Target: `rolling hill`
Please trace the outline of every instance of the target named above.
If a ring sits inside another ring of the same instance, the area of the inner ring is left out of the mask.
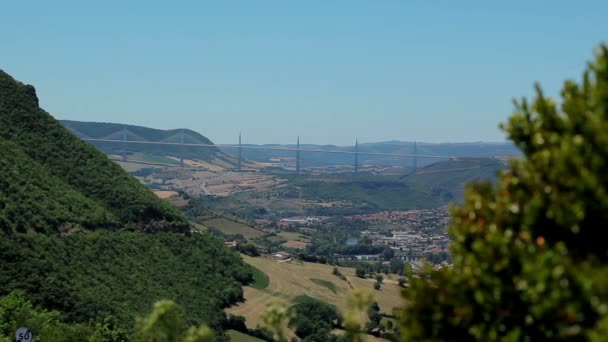
[[[465,184],[472,181],[494,180],[498,172],[508,167],[504,161],[492,158],[462,158],[454,160],[444,161],[428,165],[412,173],[399,176],[351,176],[331,175],[291,177],[289,185],[293,196],[307,200],[323,202],[342,201],[351,202],[352,206],[346,208],[323,206],[315,208],[309,213],[317,215],[353,214],[359,212],[373,212],[389,210],[404,210],[433,208],[460,201],[463,196]]]
[[[98,150],[72,134],[50,115],[38,106],[38,99],[33,86],[21,84],[4,72],[0,70],[0,166],[0,228],[6,233],[33,231],[52,233],[78,228],[90,229],[105,228],[113,229],[130,228],[145,231],[189,231],[189,223],[179,211],[157,197]]]
[[[97,141],[93,140],[89,142],[109,155],[121,155],[125,153],[128,159],[137,159],[130,157],[144,154],[157,157],[180,156],[184,158],[210,162],[217,159],[232,163],[231,157],[224,154],[215,146],[204,147],[198,146],[184,146],[149,144],[149,142],[176,143],[213,145],[213,142],[206,137],[194,131],[187,129],[162,130],[139,126],[113,123],[86,122],[65,120],[60,123],[74,134],[82,139],[124,140],[132,142],[124,144],[119,142]],[[151,163],[155,161],[153,157],[148,157]],[[134,143],[134,141],[144,142],[146,143]]]

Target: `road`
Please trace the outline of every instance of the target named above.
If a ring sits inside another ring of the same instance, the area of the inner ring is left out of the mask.
[[[216,176],[210,178],[204,181],[200,184],[200,188],[202,192],[206,195],[211,196],[212,194],[206,187],[208,182],[212,181],[213,180],[217,180],[217,179],[226,175],[230,173],[230,171],[226,171]]]

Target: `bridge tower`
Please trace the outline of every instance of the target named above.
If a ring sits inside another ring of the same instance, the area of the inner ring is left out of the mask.
[[[126,154],[127,146],[127,142],[126,144],[127,138],[127,133],[126,126],[124,126],[122,132],[122,138],[123,144],[122,153],[122,158],[123,162],[126,162],[127,160],[127,152]]]
[[[359,161],[358,144],[358,139],[356,139],[355,150],[355,156],[354,173],[357,174],[358,174],[359,165]]]
[[[238,158],[237,167],[238,171],[241,171],[242,161],[242,145],[241,136],[241,132],[239,132],[238,143]]]
[[[413,155],[414,153],[413,164],[413,171],[416,172],[417,170],[417,143],[415,140],[414,145],[414,150]]]
[[[184,131],[183,127],[180,131],[180,167],[184,168],[184,148],[185,150],[184,141]]]
[[[296,156],[296,173],[299,174],[300,174],[300,140],[298,135],[297,139]]]

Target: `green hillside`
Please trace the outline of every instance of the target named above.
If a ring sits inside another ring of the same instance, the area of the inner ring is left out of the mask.
[[[36,161],[30,158],[15,144],[0,137],[0,226],[6,234],[17,232],[35,231],[45,233],[68,230],[73,227],[96,228],[116,225],[118,221],[115,215],[109,213],[100,204],[65,184],[60,178],[52,175],[46,168]]]
[[[491,158],[463,158],[459,159],[444,161],[430,165],[418,170],[414,173],[402,176],[401,180],[410,186],[413,191],[421,192],[439,198],[443,201],[460,201],[463,197],[465,185],[471,181],[490,180],[495,180],[498,172],[501,170],[506,169],[507,165],[503,161]]]
[[[37,310],[56,310],[67,324],[79,323],[70,329],[89,331],[100,324],[111,321],[127,332],[131,332],[136,318],[148,312],[154,303],[162,299],[170,299],[179,304],[191,325],[207,324],[215,330],[220,340],[225,340],[222,330],[226,317],[222,309],[243,299],[242,285],[253,281],[251,269],[243,263],[238,253],[224,246],[223,241],[205,233],[191,234],[189,222],[176,208],[156,196],[95,147],[79,139],[39,107],[34,88],[16,81],[0,70],[0,231],[0,299],[22,297],[33,304]],[[18,326],[30,323],[29,318],[18,316],[13,323]],[[0,341],[6,332],[4,322],[0,322]],[[35,334],[41,333],[45,328],[34,324]],[[0,318],[6,314],[0,304]]]
[[[502,161],[490,158],[467,158],[439,162],[421,169],[414,173],[401,176],[322,176],[290,177],[290,184],[293,193],[301,198],[318,201],[346,201],[354,203],[354,207],[349,209],[320,207],[310,213],[319,215],[332,214],[351,214],[357,211],[370,212],[388,210],[401,210],[431,208],[462,200],[464,187],[467,182],[477,180],[495,180],[498,171],[507,167]]]
[[[1,296],[13,290],[27,290],[33,304],[64,312],[67,320],[71,322],[101,321],[110,315],[118,319],[124,327],[131,328],[135,317],[148,311],[154,302],[166,298],[174,300],[186,311],[188,319],[192,324],[205,323],[218,328],[224,316],[222,308],[242,299],[241,284],[251,281],[250,269],[241,262],[238,254],[224,247],[223,242],[207,234],[195,234],[190,237],[172,233],[145,234],[134,232],[100,232],[85,234],[73,234],[64,238],[35,234],[20,235],[14,239],[0,239],[0,272]]]
[[[187,144],[213,144],[208,138],[194,131],[187,129],[162,130],[138,126],[113,123],[83,122],[78,121],[62,120],[61,124],[81,138],[92,139],[122,140],[133,141],[177,143],[183,142]],[[210,161],[214,158],[223,157],[218,148],[214,146],[206,147],[192,146],[161,145],[141,143],[123,143],[100,141],[91,141],[92,144],[108,154],[122,154],[125,150],[128,156],[137,153],[167,156],[183,156],[183,158]]]
[[[72,134],[50,115],[39,107],[35,90],[32,86],[19,83],[0,69],[0,166],[0,228],[7,233],[18,231],[58,232],[62,230],[80,227],[88,229],[103,228],[128,228],[146,231],[188,231],[189,225],[185,217],[169,204],[160,200],[134,178],[130,176],[98,150]]]

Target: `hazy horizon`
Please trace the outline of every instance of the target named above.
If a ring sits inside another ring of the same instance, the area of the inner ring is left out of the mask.
[[[0,56],[1,68],[18,79],[37,86],[41,106],[59,119],[124,123],[163,129],[186,127],[201,133],[217,143],[235,143],[240,130],[245,144],[294,143],[297,136],[305,143],[352,145],[356,137],[360,142],[401,141],[448,142],[484,141],[503,142],[505,137],[498,127],[513,112],[511,98],[532,95],[534,81],[539,81],[548,95],[556,96],[565,78],[579,79],[580,71],[608,30],[608,21],[604,19],[608,3],[593,0],[584,5],[563,1],[491,3],[478,1],[462,3],[309,1],[305,3],[269,2],[203,3],[120,2],[86,3],[70,1],[57,1],[45,3],[9,2],[3,5]]]

